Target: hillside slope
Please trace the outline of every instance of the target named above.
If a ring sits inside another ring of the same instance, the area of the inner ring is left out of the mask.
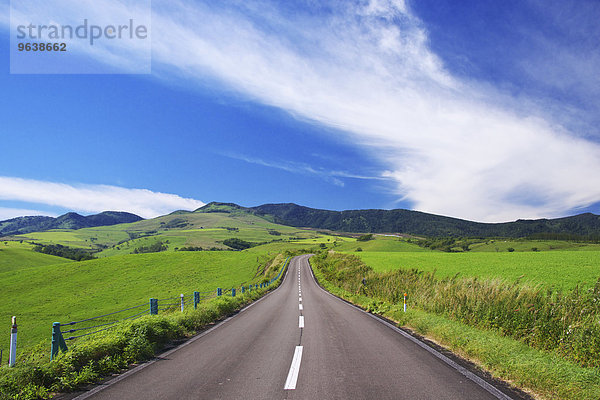
[[[587,236],[600,236],[600,216],[589,213],[568,217],[555,219],[521,220],[503,223],[481,223],[414,211],[400,209],[392,210],[358,210],[336,211],[314,209],[297,205],[292,203],[285,204],[267,204],[250,208],[255,213],[266,217],[271,216],[276,223],[299,227],[306,227],[346,232],[390,233],[394,232],[430,236],[524,237],[542,233],[550,233]]]

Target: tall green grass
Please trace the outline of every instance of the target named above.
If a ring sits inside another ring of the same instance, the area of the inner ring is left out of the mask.
[[[428,312],[439,314],[472,326],[494,330],[540,349],[556,351],[564,357],[586,367],[600,367],[600,280],[591,288],[561,292],[539,286],[529,286],[516,283],[509,284],[499,279],[487,279],[451,277],[438,278],[431,272],[402,269],[386,272],[376,272],[354,255],[326,253],[313,257],[311,261],[331,283],[351,293],[360,294],[394,304],[403,302],[403,294],[407,292],[410,305]]]
[[[445,278],[459,274],[464,277],[473,277],[489,279],[498,278],[513,282],[518,281],[534,285],[542,285],[546,287],[565,290],[573,290],[576,286],[589,288],[594,286],[600,274],[600,251],[567,251],[556,250],[541,252],[505,252],[501,253],[489,252],[448,253],[431,251],[425,252],[366,252],[354,253],[376,271],[384,272],[399,269],[417,269],[422,271],[435,272],[436,277]]]

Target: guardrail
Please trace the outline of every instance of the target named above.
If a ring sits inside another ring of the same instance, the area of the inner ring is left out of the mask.
[[[192,304],[195,309],[200,302],[220,296],[236,297],[236,293],[243,293],[260,288],[266,288],[278,280],[289,263],[290,257],[288,257],[277,276],[266,282],[246,286],[242,285],[224,290],[220,288],[210,291],[201,292],[195,291],[191,294],[158,299],[151,297],[149,302],[109,313],[76,321],[66,323],[54,322],[52,327],[51,360],[61,351],[66,352],[68,348],[66,342],[82,337],[87,336],[110,329],[120,322],[137,319],[145,315],[157,315],[159,311],[166,312],[174,311],[179,309],[182,313],[186,307]],[[63,327],[75,327],[66,330],[62,330]],[[66,334],[76,334],[71,336],[65,337]]]

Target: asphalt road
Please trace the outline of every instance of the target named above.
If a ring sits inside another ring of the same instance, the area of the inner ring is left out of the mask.
[[[131,371],[126,376],[98,387],[97,392],[83,394],[79,399],[218,399],[433,399],[438,400],[507,399],[486,384],[478,384],[437,356],[373,317],[328,294],[317,285],[311,273],[307,255],[292,259],[284,281],[278,289],[227,321],[173,351],[166,353],[157,361]]]

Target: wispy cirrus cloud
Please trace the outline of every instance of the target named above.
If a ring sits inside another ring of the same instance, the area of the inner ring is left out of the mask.
[[[342,187],[346,185],[340,178],[358,179],[365,180],[387,180],[391,179],[384,175],[378,176],[371,176],[356,174],[350,172],[338,170],[329,170],[322,168],[315,168],[309,164],[290,161],[278,160],[268,161],[260,158],[245,156],[245,155],[230,153],[221,153],[227,157],[243,161],[249,163],[277,169],[289,172],[294,174],[309,175],[316,176],[326,181]]]
[[[189,198],[183,198],[177,195],[150,191],[145,189],[133,189],[107,185],[89,185],[79,184],[75,185],[60,183],[0,176],[0,200],[18,201],[56,206],[81,212],[94,213],[105,211],[124,211],[131,212],[146,218],[156,217],[179,209],[192,210],[205,205],[201,201]],[[7,218],[26,215],[48,215],[48,213],[33,210],[0,208],[0,214]]]
[[[486,84],[452,76],[429,47],[427,29],[402,0],[379,0],[347,2],[302,3],[305,7],[292,12],[283,5],[267,1],[247,2],[231,1],[215,3],[173,0],[153,2],[153,70],[156,76],[166,79],[182,79],[199,88],[217,87],[260,103],[280,108],[300,119],[335,128],[334,134],[354,143],[386,166],[385,176],[394,181],[397,195],[411,201],[415,209],[483,221],[501,221],[513,219],[556,216],[600,201],[600,146],[580,132],[569,131],[558,123],[564,117],[543,111],[549,103],[554,114],[556,104],[545,99],[522,99]]]

